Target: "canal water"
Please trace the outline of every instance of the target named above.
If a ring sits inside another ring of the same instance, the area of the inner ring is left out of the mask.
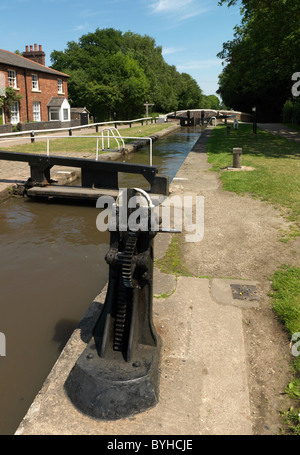
[[[96,228],[97,209],[89,207],[48,203],[38,203],[25,198],[13,198],[0,205],[0,330],[6,337],[6,356],[0,356],[0,435],[14,434],[19,424],[50,371],[71,334],[94,299],[101,291],[108,279],[108,267],[104,260],[109,244],[109,233],[101,233]],[[183,129],[158,141],[153,144],[153,165],[158,165],[160,173],[170,175],[170,182],[201,133],[199,128]],[[132,162],[149,164],[149,146],[128,158]],[[119,186],[143,186],[140,180],[123,176]]]

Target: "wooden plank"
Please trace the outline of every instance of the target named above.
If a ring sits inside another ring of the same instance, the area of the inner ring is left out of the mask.
[[[93,188],[89,188],[70,186],[60,186],[35,187],[31,188],[26,192],[29,197],[50,198],[48,199],[57,198],[87,200],[97,200],[101,196],[111,196],[115,198],[118,196],[118,190],[102,189]]]
[[[55,199],[53,198],[78,200],[95,201],[102,196],[110,196],[116,199],[119,194],[119,190],[104,189],[98,188],[87,188],[74,186],[52,185],[54,186],[39,187],[35,187],[28,189],[27,193],[28,197],[37,198]],[[148,193],[154,205],[158,205],[161,201],[161,197],[167,197],[160,194]]]

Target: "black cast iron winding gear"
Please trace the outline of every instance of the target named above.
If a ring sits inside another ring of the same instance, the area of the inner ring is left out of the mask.
[[[83,412],[98,419],[116,419],[140,412],[156,404],[158,400],[159,364],[161,341],[155,330],[152,319],[153,275],[153,240],[156,233],[149,228],[153,206],[147,193],[142,190],[127,190],[127,201],[134,195],[141,197],[147,216],[148,224],[147,229],[131,229],[128,225],[126,231],[119,229],[111,231],[110,248],[105,258],[109,266],[109,281],[104,306],[94,328],[93,337],[73,368],[65,384],[69,399]],[[120,201],[118,197],[116,205],[118,215]]]

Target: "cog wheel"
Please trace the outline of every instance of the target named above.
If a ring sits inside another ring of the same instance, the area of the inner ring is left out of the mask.
[[[135,268],[135,264],[133,262],[133,255],[135,251],[137,240],[137,233],[130,231],[124,250],[123,254],[122,263],[122,275],[123,283],[126,288],[133,288],[137,286],[137,281],[133,277],[134,272]]]

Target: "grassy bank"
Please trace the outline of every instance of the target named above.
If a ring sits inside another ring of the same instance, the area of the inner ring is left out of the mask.
[[[84,138],[73,136],[67,138],[55,139],[50,140],[50,154],[55,152],[78,153],[78,152],[85,153],[96,153],[96,137],[102,134],[100,129],[98,133],[86,134]],[[157,133],[171,126],[170,122],[160,124],[151,124],[140,126],[142,125],[135,126],[131,128],[120,128],[119,130],[121,137],[147,137]],[[31,143],[29,138],[27,143],[22,145],[11,145],[5,147],[1,146],[1,150],[13,151],[21,153],[35,153],[46,154],[46,142],[37,141],[33,143]],[[117,149],[117,144],[114,139],[110,138],[110,150]],[[102,141],[100,137],[99,142],[99,153],[106,153],[101,151]],[[108,149],[108,143],[106,139],[104,141],[104,148]],[[125,143],[129,143],[133,141],[130,139],[124,141]],[[38,135],[35,137],[38,139]],[[119,142],[121,144],[120,139]]]
[[[255,136],[252,131],[252,125],[240,124],[238,131],[233,131],[228,135],[224,126],[220,126],[214,129],[211,137],[207,144],[208,160],[212,165],[212,171],[219,171],[224,190],[235,192],[240,195],[248,194],[273,204],[291,222],[290,231],[283,233],[281,240],[287,241],[292,238],[300,235],[300,145],[292,141],[258,130]],[[296,334],[300,333],[300,268],[284,265],[274,273],[272,285],[273,289],[272,300],[274,311],[282,322],[290,338],[296,338],[294,342],[298,341]],[[281,414],[291,433],[300,435],[300,356],[293,354],[292,356],[291,380],[285,391],[295,400],[295,405]],[[232,150],[235,146],[243,148],[242,165],[255,168],[251,171],[229,171],[225,169],[232,164]]]
[[[230,135],[226,135],[226,127],[219,126],[213,130],[212,135],[207,145],[208,161],[213,165],[212,170],[221,172],[221,178],[224,190],[232,191],[241,194],[249,193],[254,197],[258,197],[273,204],[277,208],[292,222],[289,232],[282,233],[282,240],[287,240],[294,236],[300,235],[300,145],[292,141],[279,137],[258,129],[256,136],[252,131],[252,125],[240,124],[237,131],[232,130]],[[243,148],[242,161],[242,166],[253,167],[254,171],[244,172],[237,172],[224,170],[233,163],[232,156],[233,147],[239,147]]]
[[[299,347],[300,335],[300,268],[296,267],[282,266],[274,275],[272,284],[273,290],[272,298],[274,311],[283,323],[292,341],[293,347],[292,352],[293,356],[292,369],[292,377],[291,381],[285,390],[295,402],[295,406],[292,406],[288,411],[282,412],[283,419],[287,423],[288,427],[293,434],[300,435],[300,351]]]

